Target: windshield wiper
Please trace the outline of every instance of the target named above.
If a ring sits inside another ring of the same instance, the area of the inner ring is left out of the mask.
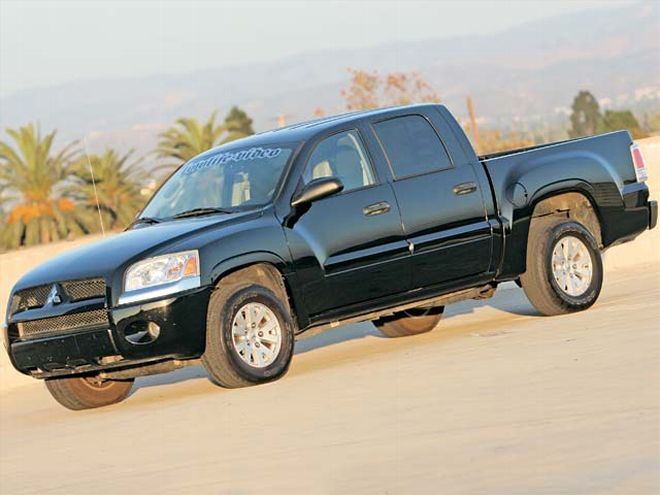
[[[196,208],[182,212],[172,216],[172,218],[182,218],[189,217],[206,215],[216,213],[224,213],[228,214],[236,212],[235,210],[223,208],[209,207],[203,207],[201,208]]]
[[[152,224],[161,223],[162,221],[161,219],[154,217],[141,217],[136,219],[130,224],[129,228],[136,225],[141,224]]]

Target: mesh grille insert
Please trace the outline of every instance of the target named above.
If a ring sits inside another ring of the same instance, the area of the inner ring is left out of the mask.
[[[68,297],[73,301],[78,301],[92,298],[103,297],[105,296],[105,283],[103,279],[89,279],[85,280],[71,281],[61,283],[61,285]]]
[[[95,310],[49,318],[19,323],[19,335],[23,338],[28,338],[41,336],[47,334],[66,332],[83,328],[109,325],[108,315],[105,309]]]
[[[61,282],[59,285],[59,294],[66,300],[73,302],[96,298],[104,298],[106,289],[105,281],[101,278],[87,279]],[[11,316],[19,311],[43,307],[45,305],[54,284],[47,284],[18,292],[12,298],[10,310]]]
[[[12,301],[12,314],[17,311],[22,310],[36,308],[43,306],[46,301],[52,285],[45,285],[17,292]]]

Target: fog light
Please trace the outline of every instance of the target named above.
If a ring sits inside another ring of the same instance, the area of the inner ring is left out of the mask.
[[[134,321],[127,326],[124,331],[124,338],[132,344],[137,345],[149,344],[155,341],[160,335],[160,329],[159,325],[152,321]]]

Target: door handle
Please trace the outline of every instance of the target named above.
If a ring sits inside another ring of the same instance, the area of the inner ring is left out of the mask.
[[[367,206],[363,208],[363,214],[366,216],[373,216],[383,214],[389,212],[391,209],[391,205],[385,201],[375,203]]]
[[[468,182],[464,183],[458,184],[453,187],[454,194],[459,195],[463,195],[471,193],[477,190],[477,185],[473,182]]]

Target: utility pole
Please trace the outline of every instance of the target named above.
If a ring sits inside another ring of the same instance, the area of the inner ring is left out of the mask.
[[[474,146],[477,152],[480,153],[481,147],[479,134],[472,97],[469,94],[467,97],[467,105],[469,114],[470,122],[470,126],[472,133],[474,142]]]

